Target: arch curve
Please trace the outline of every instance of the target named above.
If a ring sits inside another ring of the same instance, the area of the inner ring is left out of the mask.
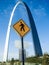
[[[8,48],[9,44],[8,44],[10,33],[10,28],[12,21],[13,16],[16,9],[19,4],[22,4],[24,6],[25,10],[26,8],[23,2],[22,1],[18,1],[14,7],[11,14],[8,26],[6,37],[5,46],[4,50],[3,61],[6,61],[8,56]]]
[[[28,18],[29,18],[31,28],[32,32],[32,34],[34,45],[35,53],[37,57],[37,55],[40,56],[42,55],[42,50],[40,44],[39,38],[38,35],[34,21],[30,10],[26,4],[27,3],[21,2],[23,1],[18,1],[14,7],[11,14],[8,26],[6,37],[5,45],[4,52],[3,61],[6,61],[8,56],[8,48],[9,44],[8,44],[10,33],[10,28],[12,21],[12,20],[15,10],[19,4],[22,4],[26,10]]]

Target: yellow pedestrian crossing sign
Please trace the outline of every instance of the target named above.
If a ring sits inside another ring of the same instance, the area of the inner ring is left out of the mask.
[[[23,37],[26,33],[30,31],[30,29],[22,19],[21,18],[18,22],[13,25],[13,28],[18,32],[21,37]]]

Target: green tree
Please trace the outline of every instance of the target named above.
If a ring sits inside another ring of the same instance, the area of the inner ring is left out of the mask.
[[[14,58],[12,58],[11,63],[11,65],[14,65]]]
[[[42,65],[49,65],[48,62],[48,54],[44,54],[43,58]]]

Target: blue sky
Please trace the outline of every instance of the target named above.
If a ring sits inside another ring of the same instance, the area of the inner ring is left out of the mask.
[[[46,53],[46,51],[49,55],[49,0],[23,0],[25,3],[26,1],[26,3],[29,7],[31,11],[32,15],[34,19],[35,23],[38,33],[41,45],[43,53]],[[6,36],[7,29],[10,17],[11,13],[13,9],[13,8],[18,0],[12,0],[14,1],[10,0],[0,0],[0,61],[2,61],[3,57],[4,48]],[[12,28],[11,26],[10,36],[9,41],[9,54],[8,52],[9,56],[8,58],[11,59],[13,56],[15,59],[18,58],[19,54],[18,55],[19,51],[20,50],[15,47],[15,40],[20,40],[20,36],[16,34],[14,30]],[[17,9],[14,14],[12,22],[12,25],[16,22],[21,18],[25,21],[28,26],[30,27],[30,26],[26,12],[22,5],[19,5],[17,8]],[[30,31],[24,38],[25,41],[28,41],[28,39],[31,45],[28,49],[26,49],[28,57],[29,56],[34,56],[34,51],[33,42],[31,34],[31,29]],[[31,51],[33,52],[30,52]]]

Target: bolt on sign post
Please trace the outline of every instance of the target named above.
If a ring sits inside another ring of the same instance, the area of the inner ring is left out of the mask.
[[[21,37],[22,49],[22,61],[23,65],[24,65],[24,47],[23,42],[23,38],[30,30],[30,29],[22,19],[21,19],[13,25],[13,28],[16,29],[14,30],[18,32]]]

